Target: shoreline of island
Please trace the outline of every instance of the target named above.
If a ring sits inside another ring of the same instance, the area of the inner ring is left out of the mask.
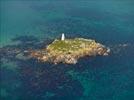
[[[60,38],[59,40],[57,39],[55,40],[45,48],[37,50],[31,51],[30,56],[31,57],[36,59],[42,62],[50,62],[55,64],[62,63],[71,64],[75,64],[77,63],[79,58],[81,58],[85,56],[94,56],[99,55],[106,56],[110,53],[110,49],[101,44],[97,42],[95,42],[95,40],[90,39],[78,38],[70,39],[66,39],[62,37],[60,41]]]

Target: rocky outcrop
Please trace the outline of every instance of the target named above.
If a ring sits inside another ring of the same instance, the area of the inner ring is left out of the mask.
[[[110,50],[111,49],[107,48],[103,45],[94,41],[95,40],[87,39],[80,38],[76,38],[74,39],[65,39],[64,41],[58,40],[56,40],[47,46],[48,47],[43,49],[37,50],[31,51],[31,52],[30,56],[35,58],[39,60],[40,61],[47,62],[45,61],[51,62],[55,64],[59,63],[76,64],[78,59],[85,56],[93,56],[100,55],[105,56],[109,54]]]

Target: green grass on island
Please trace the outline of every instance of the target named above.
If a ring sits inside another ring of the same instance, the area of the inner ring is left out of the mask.
[[[62,41],[63,40],[58,40],[56,39],[52,44],[48,45],[47,49],[57,51],[66,52],[68,52],[71,51],[69,52],[73,51],[73,52],[78,50],[79,49],[83,49],[83,47],[88,46],[96,43],[95,42],[95,41],[90,39],[76,38],[74,39],[66,39]]]

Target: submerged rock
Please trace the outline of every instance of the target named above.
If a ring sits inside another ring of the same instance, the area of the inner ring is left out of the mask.
[[[50,44],[45,48],[37,50],[35,50],[31,51],[30,56],[39,60],[40,61],[47,62],[45,61],[51,62],[55,64],[59,63],[76,64],[78,59],[85,56],[92,56],[101,55],[105,56],[109,54],[110,50],[111,49],[107,48],[103,45],[99,43],[95,42],[95,40],[80,38],[75,38],[73,39],[57,40],[57,39]]]

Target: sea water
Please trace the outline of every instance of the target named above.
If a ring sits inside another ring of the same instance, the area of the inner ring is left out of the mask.
[[[0,3],[0,47],[2,48],[10,46],[12,48],[17,45],[18,48],[25,48],[31,46],[37,48],[38,45],[26,45],[27,41],[32,41],[36,44],[36,39],[40,41],[46,41],[44,45],[47,45],[48,41],[53,39],[60,38],[61,34],[65,33],[66,38],[71,38],[78,37],[95,39],[96,41],[101,43],[105,45],[111,49],[110,55],[105,57],[89,57],[81,58],[76,65],[58,64],[56,65],[48,63],[41,63],[34,60],[20,60],[15,58],[13,59],[6,59],[10,57],[1,58],[1,69],[0,71],[1,75],[0,94],[1,100],[134,100],[134,33],[134,0],[67,0],[3,0]],[[13,41],[15,37],[18,41],[24,42],[20,45],[18,45],[18,42]]]

